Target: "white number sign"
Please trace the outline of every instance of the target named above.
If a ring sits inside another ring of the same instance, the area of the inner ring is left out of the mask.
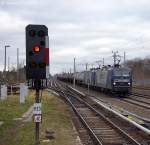
[[[34,107],[33,112],[34,115],[42,114],[41,109],[41,103],[34,103]]]

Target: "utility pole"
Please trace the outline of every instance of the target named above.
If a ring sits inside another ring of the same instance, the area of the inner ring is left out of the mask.
[[[76,64],[76,59],[74,57],[74,76],[73,85],[75,89],[75,79],[76,71],[76,67],[75,62]]]
[[[6,49],[7,47],[5,45],[5,52],[4,65],[4,74],[6,71]]]
[[[17,48],[17,83],[19,83],[19,48]]]
[[[124,52],[124,67],[126,64],[126,52]]]
[[[115,55],[119,52],[118,51],[114,52],[112,50],[113,55],[114,65],[114,67],[116,63],[116,59],[117,55]]]
[[[10,57],[8,57],[8,72],[10,69]]]
[[[104,65],[104,57],[103,59],[103,67]]]
[[[6,72],[6,62],[7,54],[7,50],[6,52],[7,47],[10,47],[10,45],[5,45],[5,54],[4,67],[4,72]]]
[[[88,63],[86,63],[86,72],[88,68]]]
[[[6,84],[6,61],[7,55],[6,57],[7,53],[6,51],[7,47],[11,47],[9,45],[5,45],[5,54],[4,67],[4,80]]]

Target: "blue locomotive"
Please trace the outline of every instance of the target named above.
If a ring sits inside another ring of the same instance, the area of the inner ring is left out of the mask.
[[[127,94],[131,91],[132,85],[132,78],[131,69],[122,67],[118,68],[120,67],[115,67],[111,68],[104,68],[96,71],[95,79],[96,79],[95,87],[97,87],[101,89],[102,91],[109,92],[113,92],[119,94]]]
[[[57,75],[57,78],[64,81],[72,83],[73,82],[73,78],[75,77],[76,83],[82,85],[88,85],[92,88],[105,92],[111,92],[116,94],[123,95],[129,94],[132,88],[132,72],[130,68],[126,67],[122,67],[118,65],[112,67],[110,66],[106,66],[102,68],[94,69],[88,71],[80,72],[76,72],[75,74],[71,73],[66,73],[59,75]]]

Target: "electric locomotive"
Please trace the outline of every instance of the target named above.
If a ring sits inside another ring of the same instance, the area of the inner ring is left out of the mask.
[[[97,71],[96,74],[96,86],[100,88],[100,90],[107,92],[110,91],[108,92],[112,92],[114,93],[123,95],[127,94],[131,91],[132,85],[132,76],[131,69],[127,67],[126,67],[114,66],[116,67],[103,68]]]

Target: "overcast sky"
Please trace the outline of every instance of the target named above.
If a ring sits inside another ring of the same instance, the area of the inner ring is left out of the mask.
[[[68,71],[73,65],[73,58],[77,58],[77,69],[79,70],[85,66],[80,65],[78,64],[90,63],[105,58],[105,63],[107,64],[112,62],[112,51],[118,51],[122,56],[124,51],[126,51],[127,59],[132,59],[138,57],[142,58],[150,56],[150,0],[32,0],[28,1],[22,0],[0,0],[0,59],[1,57],[0,65],[0,69],[3,70],[4,58],[4,45],[8,44],[12,46],[7,49],[8,55],[10,58],[11,64],[16,65],[16,49],[19,48],[20,52],[20,60],[21,62],[25,60],[25,26],[29,24],[43,24],[47,25],[49,29],[51,66],[51,73],[54,73],[64,71]]]

